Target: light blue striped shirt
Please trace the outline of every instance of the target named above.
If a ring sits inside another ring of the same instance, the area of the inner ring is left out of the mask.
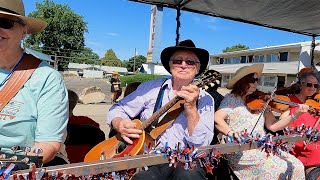
[[[214,100],[205,90],[200,90],[198,102],[198,112],[200,116],[200,119],[191,136],[189,136],[186,118],[186,113],[184,110],[173,123],[158,137],[157,141],[160,142],[160,147],[164,147],[166,142],[168,142],[169,147],[174,148],[179,141],[185,148],[188,144],[191,148],[192,144],[196,147],[210,145],[214,134]],[[143,83],[133,92],[111,107],[107,115],[107,122],[110,126],[112,120],[117,117],[124,118],[133,118],[140,114],[140,119],[142,122],[150,117],[153,113],[154,108],[161,86],[168,85],[164,89],[164,95],[162,101],[162,107],[174,97],[172,86],[172,79],[168,79],[164,84],[164,79],[161,78]]]

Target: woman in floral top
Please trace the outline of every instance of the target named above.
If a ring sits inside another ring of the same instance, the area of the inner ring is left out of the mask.
[[[264,64],[255,64],[250,66],[245,66],[236,71],[235,76],[227,83],[227,88],[232,90],[230,94],[226,95],[215,115],[215,123],[218,130],[225,135],[231,135],[235,133],[237,137],[239,131],[240,132],[246,130],[249,134],[252,130],[252,135],[258,134],[262,136],[267,135],[264,129],[264,125],[270,130],[275,132],[284,128],[293,120],[291,116],[287,116],[280,121],[277,121],[270,110],[265,111],[264,115],[259,120],[260,113],[250,111],[245,104],[246,98],[255,91],[259,81],[259,77],[262,73]],[[281,152],[281,155],[268,154],[264,151],[256,149],[255,149],[229,154],[225,156],[229,161],[230,166],[239,179],[301,179],[305,179],[303,164],[298,159],[286,152]],[[304,105],[299,105],[300,111],[305,112],[308,110],[308,106]]]

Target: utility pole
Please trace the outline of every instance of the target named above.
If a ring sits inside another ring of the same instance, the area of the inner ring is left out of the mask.
[[[136,60],[136,47],[135,49],[134,56],[134,60],[133,65],[134,63],[133,68],[133,72],[135,72],[135,68]]]
[[[58,63],[57,54],[55,52],[54,59],[54,69],[57,70],[58,70]]]

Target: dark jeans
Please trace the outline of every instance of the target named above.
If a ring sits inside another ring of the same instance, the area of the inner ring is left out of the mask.
[[[197,180],[206,179],[206,172],[201,168],[196,168],[192,170],[186,170],[180,165],[182,164],[178,164],[176,168],[173,167],[169,167],[168,163],[164,164],[158,165],[148,167],[148,171],[141,171],[137,173],[137,174],[133,176],[132,180],[143,180],[147,179],[158,180],[168,180],[166,179],[175,180]]]

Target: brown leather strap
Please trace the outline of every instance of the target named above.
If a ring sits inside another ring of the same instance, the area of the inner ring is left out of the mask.
[[[8,104],[10,100],[14,97],[23,86],[25,83],[31,76],[34,71],[39,65],[41,61],[33,56],[28,54],[22,61],[18,67],[13,73],[6,84],[5,85],[0,91],[0,111],[4,108],[6,104]]]
[[[184,109],[184,105],[183,105],[185,101],[183,100],[179,100],[174,106],[170,108],[168,112],[164,117],[156,126],[156,128],[155,128],[150,132],[150,136],[154,139],[155,139],[171,125],[181,113]]]

